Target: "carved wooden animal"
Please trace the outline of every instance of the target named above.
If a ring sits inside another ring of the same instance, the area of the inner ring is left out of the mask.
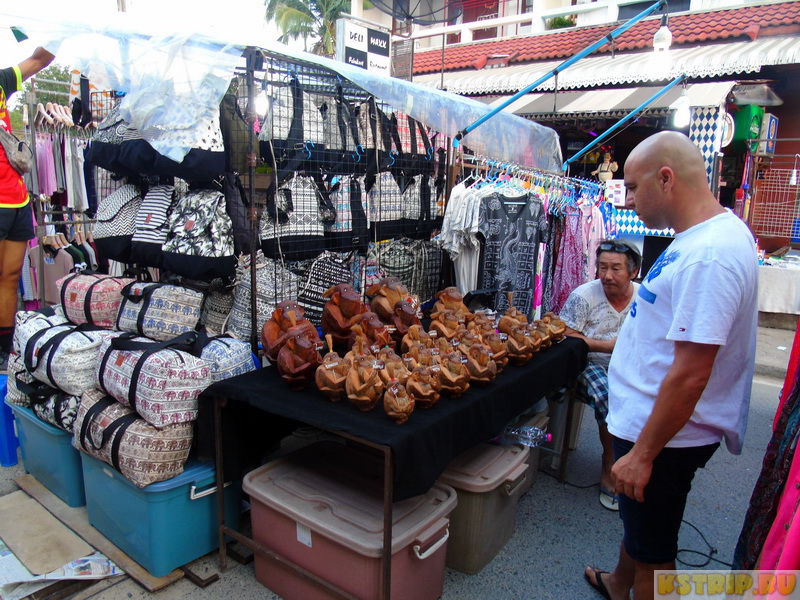
[[[518,365],[522,365],[528,362],[531,358],[533,354],[533,350],[528,340],[530,333],[524,326],[518,326],[511,329],[506,344],[508,355],[510,362]]]
[[[293,327],[286,333],[286,340],[278,353],[277,360],[277,368],[283,379],[289,384],[292,389],[304,389],[315,376],[317,368],[323,360],[318,350],[317,341],[309,338],[305,328]]]
[[[428,348],[417,342],[410,347],[408,352],[403,354],[403,357],[409,367],[413,369],[418,366],[424,366],[429,367],[438,364],[438,354],[434,356],[432,348]]]
[[[468,390],[470,385],[469,383],[470,375],[466,367],[462,362],[462,356],[460,352],[454,351],[441,358],[440,366],[439,379],[442,393],[445,393],[454,398],[458,397]]]
[[[297,327],[307,332],[307,336],[316,342],[321,341],[314,325],[304,317],[304,310],[294,301],[288,300],[279,303],[274,310],[270,319],[265,322],[261,333],[262,341],[266,356],[275,364],[280,350],[287,339],[287,333],[291,327]]]
[[[425,332],[421,324],[419,325],[413,325],[408,328],[408,332],[404,336],[401,343],[401,348],[402,352],[408,352],[413,343],[420,343],[427,347],[432,347],[433,342],[427,332]]]
[[[441,309],[438,313],[436,318],[431,321],[429,333],[436,331],[439,336],[444,337],[448,340],[452,339],[458,331],[466,329],[465,325],[459,321],[459,315],[451,309]]]
[[[512,328],[521,324],[523,325],[528,323],[526,315],[516,309],[513,305],[513,294],[509,292],[508,297],[509,307],[503,316],[499,319],[498,326],[498,331],[509,334]]]
[[[540,348],[543,349],[549,348],[553,342],[553,335],[548,323],[541,320],[538,320],[532,325],[536,327],[541,337],[541,341]]]
[[[343,398],[346,394],[345,384],[347,374],[351,367],[351,362],[340,357],[336,352],[332,351],[333,342],[331,336],[327,334],[326,338],[328,345],[329,352],[324,356],[322,362],[317,368],[315,375],[315,381],[317,388],[327,396],[332,402],[337,402]]]
[[[354,363],[346,378],[346,389],[348,400],[360,410],[365,411],[372,410],[383,395],[384,385],[375,366],[375,358],[367,355],[361,355]]]
[[[464,316],[472,315],[463,301],[463,296],[457,287],[451,286],[439,291],[434,295],[437,299],[431,312],[431,317],[436,319],[436,315],[442,310],[447,309]]]
[[[370,347],[369,342],[366,336],[362,334],[362,330],[360,325],[354,325],[352,330],[356,336],[352,346],[348,352],[344,356],[345,359],[350,361],[351,365],[355,363],[356,359],[363,355],[372,355],[373,353]]]
[[[409,395],[414,399],[416,408],[425,409],[431,408],[440,399],[440,383],[438,375],[426,366],[417,366],[411,373],[406,384],[406,389]]]
[[[351,328],[350,342],[349,345],[351,348],[357,337],[362,337],[366,338],[367,343],[374,352],[385,346],[395,347],[395,343],[385,325],[375,313],[367,312],[360,315],[358,323]],[[355,329],[357,324],[361,331]]]
[[[383,399],[384,411],[398,424],[402,424],[406,422],[413,411],[415,407],[415,399],[409,395],[404,385],[397,383],[387,386]]]
[[[396,354],[392,349],[384,349],[378,353],[377,358],[383,362],[384,366],[380,371],[380,377],[387,387],[391,381],[396,381],[404,386],[410,372],[402,358]]]
[[[402,348],[402,340],[409,333],[409,328],[416,325],[421,327],[421,325],[417,310],[409,300],[401,300],[395,304],[394,311],[389,324],[395,329],[391,334],[397,345]]]
[[[496,364],[498,373],[502,371],[509,362],[506,344],[507,335],[495,332],[482,336],[483,343],[488,346],[492,353],[492,358]],[[504,335],[506,339],[502,339]]]
[[[494,380],[497,375],[497,366],[490,355],[490,351],[488,347],[481,344],[473,344],[467,351],[467,361],[466,365],[469,372],[470,382],[484,385],[489,383]]]
[[[551,312],[547,312],[540,320],[546,323],[554,342],[560,341],[564,336],[566,332],[566,323],[558,316]]]
[[[496,321],[491,320],[490,318],[483,314],[476,314],[473,320],[467,323],[467,330],[482,336],[488,334],[496,332]]]
[[[463,353],[467,353],[470,347],[476,344],[480,344],[481,340],[479,336],[471,331],[465,329],[457,332],[451,341],[452,346]]]
[[[351,285],[342,283],[330,288],[322,295],[330,300],[324,306],[321,322],[323,333],[332,335],[336,349],[342,349],[348,345],[352,325],[358,322],[361,314],[370,310],[362,301],[360,296]]]
[[[371,286],[367,289],[367,293],[372,299],[370,303],[371,310],[378,315],[380,319],[386,323],[389,323],[394,312],[394,307],[397,302],[409,298],[409,292],[405,285],[396,277],[386,277],[379,282]]]

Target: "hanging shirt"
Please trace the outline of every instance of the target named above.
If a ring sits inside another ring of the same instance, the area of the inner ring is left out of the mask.
[[[10,164],[4,150],[0,146],[0,207],[9,208],[17,208],[25,205],[28,200],[28,194],[22,177]],[[22,89],[22,75],[18,66],[0,70],[0,126],[11,133],[10,115],[7,106],[7,99],[15,92]]]
[[[513,305],[524,314],[531,315],[533,307],[533,294],[539,241],[546,231],[547,224],[542,203],[531,194],[495,188],[481,203],[479,214],[479,229],[486,243],[481,267],[482,273],[481,288],[496,288],[495,310],[502,311],[508,308],[507,292],[513,292]]]

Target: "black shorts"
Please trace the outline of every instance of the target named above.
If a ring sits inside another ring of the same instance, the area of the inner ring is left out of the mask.
[[[35,237],[33,224],[32,205],[30,201],[24,206],[19,208],[8,208],[0,207],[0,240],[19,241],[27,242]]]
[[[640,502],[619,493],[619,514],[624,526],[624,542],[626,551],[636,561],[649,564],[667,563],[675,560],[678,549],[678,536],[689,491],[696,470],[705,466],[720,444],[686,448],[664,448],[655,459],[650,480],[644,491],[644,502]],[[616,461],[632,449],[634,443],[614,437],[612,442]]]

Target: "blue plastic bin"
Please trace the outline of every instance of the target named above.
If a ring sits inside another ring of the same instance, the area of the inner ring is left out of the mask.
[[[29,473],[70,507],[85,506],[84,484],[79,451],[71,445],[72,434],[42,421],[28,408],[8,404],[15,416],[24,468]]]
[[[169,480],[138,488],[112,467],[83,453],[82,460],[89,522],[113,543],[130,556],[155,577],[160,577],[218,548],[216,490],[213,464],[189,460],[183,473]],[[238,530],[241,516],[241,481],[229,485],[225,490],[226,524]]]
[[[15,431],[13,414],[9,405],[4,402],[7,391],[7,374],[0,374],[0,466],[5,467],[10,467],[17,464],[17,449],[19,445],[19,440]]]

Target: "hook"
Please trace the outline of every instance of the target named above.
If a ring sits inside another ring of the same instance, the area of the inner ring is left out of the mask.
[[[391,161],[389,165],[389,167],[391,167],[395,165],[395,158],[398,154],[396,150],[392,149],[389,154]]]
[[[303,151],[307,153],[306,160],[310,160],[312,155],[311,148],[310,150],[309,145],[310,145],[312,149],[315,145],[312,140],[308,139],[305,143],[303,147]]]

